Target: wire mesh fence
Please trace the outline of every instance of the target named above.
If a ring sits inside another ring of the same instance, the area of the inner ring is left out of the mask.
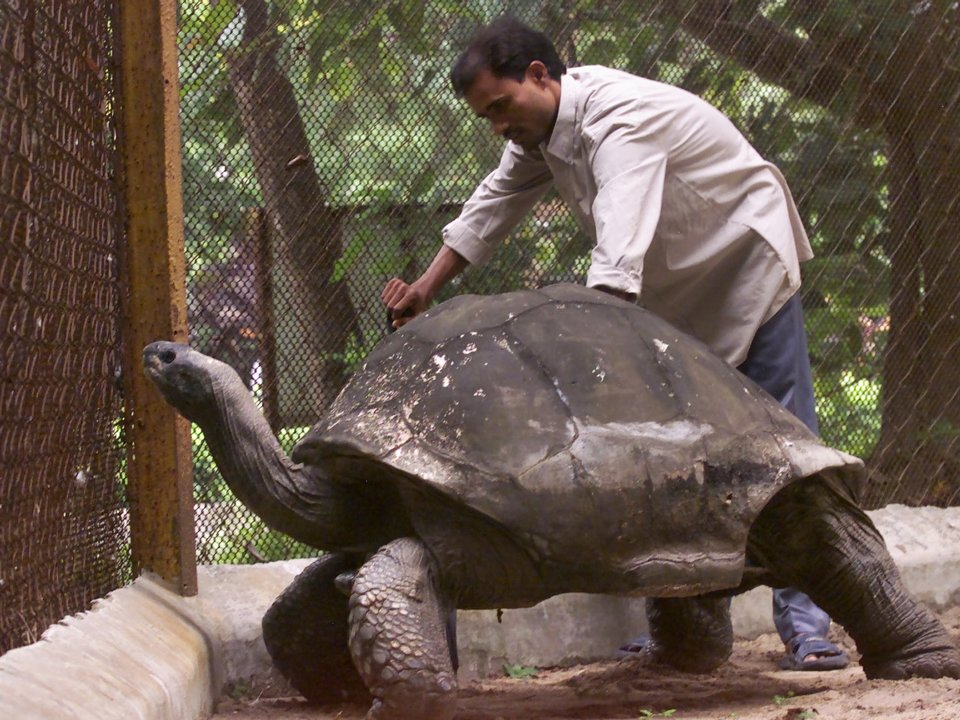
[[[63,0],[41,3],[5,0],[0,10],[0,364],[0,653],[36,639],[45,627],[69,613],[85,609],[92,600],[123,584],[130,575],[122,481],[123,445],[120,428],[121,398],[118,388],[120,289],[117,264],[121,233],[116,198],[111,82],[109,72],[111,2],[89,2],[83,7]]]
[[[692,90],[723,110],[788,178],[818,256],[805,266],[803,295],[825,440],[869,460],[872,481],[867,502],[954,503],[957,499],[957,311],[956,256],[949,229],[960,187],[951,159],[956,153],[954,107],[960,87],[950,67],[957,54],[957,11],[950,3],[926,2],[534,2],[383,2],[362,4],[314,1],[209,3],[181,2],[182,109],[193,338],[202,348],[231,361],[254,389],[287,444],[317,417],[352,369],[386,331],[380,290],[391,275],[414,280],[437,251],[441,230],[484,175],[497,164],[502,142],[477,121],[449,87],[449,69],[477,25],[509,11],[551,36],[569,64],[606,64]],[[557,197],[546,198],[482,270],[463,275],[447,293],[490,292],[584,278],[591,248]],[[198,448],[198,501],[230,502],[202,449]],[[214,549],[203,540],[220,532],[199,527],[199,545],[211,560],[272,554],[268,549]]]
[[[951,504],[957,500],[957,304],[960,293],[951,230],[957,211],[956,133],[958,10],[947,2],[645,2],[410,2],[399,0],[363,4],[316,0],[208,2],[182,1],[180,34],[186,207],[193,337],[200,347],[233,363],[254,389],[287,444],[315,419],[360,359],[386,332],[380,290],[391,275],[415,280],[438,248],[441,229],[499,158],[502,144],[449,89],[449,68],[477,26],[506,11],[550,35],[569,65],[605,64],[692,90],[720,108],[788,178],[818,256],[804,267],[804,299],[822,430],[827,442],[866,458],[871,469],[870,506],[892,502]],[[584,277],[591,248],[557,197],[548,195],[483,269],[460,277],[447,294],[498,291]],[[263,542],[216,545],[224,530],[199,526],[198,544],[207,560],[273,556]],[[202,447],[197,450],[197,500],[230,502]],[[229,532],[246,537],[253,519],[243,514]]]
[[[193,345],[233,364],[255,394],[285,447],[304,433],[387,329],[379,292],[392,275],[412,280],[422,272],[439,246],[441,230],[499,158],[503,145],[449,89],[449,69],[477,25],[510,11],[553,38],[568,65],[605,64],[691,90],[720,108],[787,177],[818,256],[804,266],[804,300],[822,431],[828,443],[866,458],[871,474],[867,503],[957,504],[960,281],[953,230],[960,214],[959,11],[947,0],[750,1],[485,0],[481,1],[181,0],[179,38],[188,296]],[[7,0],[0,6],[0,293],[2,380],[0,511],[0,650],[33,638],[40,628],[128,579],[120,391],[117,384],[120,231],[115,187],[110,64],[112,3],[106,0],[36,3]],[[592,248],[558,197],[548,194],[483,268],[459,277],[442,297],[584,280]],[[195,489],[198,562],[249,562],[314,552],[271,532],[234,500],[195,434]]]

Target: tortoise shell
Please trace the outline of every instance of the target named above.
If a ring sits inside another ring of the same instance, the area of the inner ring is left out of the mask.
[[[765,392],[694,339],[640,307],[578,285],[565,284],[492,296],[460,296],[436,306],[382,341],[348,383],[327,414],[294,448],[293,460],[317,465],[346,482],[365,482],[370,473],[387,482],[425,484],[455,502],[491,519],[548,559],[584,568],[598,563],[627,578],[627,585],[647,594],[686,594],[737,585],[742,574],[746,537],[750,524],[769,499],[786,484],[819,473],[852,499],[858,496],[863,474],[860,460],[822,445],[816,436]]]

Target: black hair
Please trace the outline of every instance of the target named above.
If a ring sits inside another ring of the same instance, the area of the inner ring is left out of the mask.
[[[566,66],[561,60],[553,44],[544,33],[530,28],[513,16],[504,15],[478,30],[472,38],[466,50],[460,55],[451,72],[452,85],[457,96],[462,97],[467,93],[481,70],[488,69],[496,77],[522,81],[530,63],[536,60],[543,62],[551,78],[559,80],[566,71]]]

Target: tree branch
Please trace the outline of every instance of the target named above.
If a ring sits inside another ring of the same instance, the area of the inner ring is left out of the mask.
[[[663,3],[663,12],[678,22],[685,30],[720,54],[732,58],[767,82],[781,86],[797,97],[825,106],[830,106],[857,71],[871,51],[868,45],[850,38],[836,39],[828,45],[802,38],[756,13],[751,14],[746,20],[738,19],[731,3],[714,0],[699,0],[691,3]],[[861,116],[860,121],[868,121],[867,117]]]

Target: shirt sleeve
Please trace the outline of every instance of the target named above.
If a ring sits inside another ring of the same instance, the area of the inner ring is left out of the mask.
[[[499,166],[483,180],[463,207],[459,216],[442,230],[443,242],[473,265],[480,265],[487,261],[498,246],[523,217],[545,193],[552,183],[552,175],[539,152],[524,150],[510,141],[503,154]]]
[[[667,165],[666,153],[642,122],[611,122],[607,119],[604,132],[593,138],[590,161],[597,186],[597,192],[592,209],[596,232],[596,240],[586,284],[591,287],[602,285],[640,295],[644,257],[651,245],[660,219]]]

